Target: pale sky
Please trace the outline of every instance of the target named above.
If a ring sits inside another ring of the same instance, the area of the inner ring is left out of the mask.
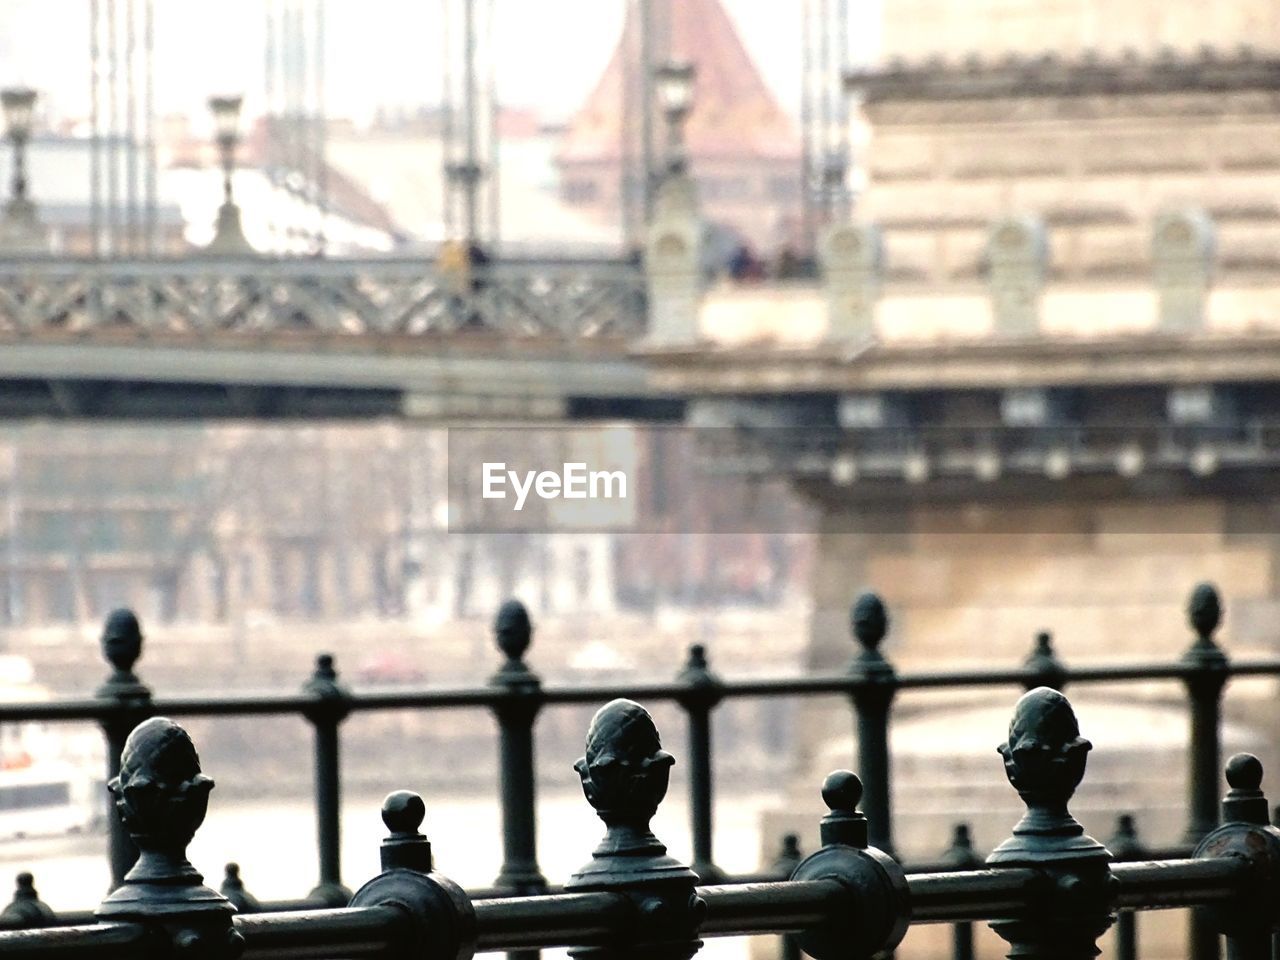
[[[328,115],[368,118],[377,105],[412,107],[440,100],[441,0],[328,0],[327,91]],[[622,27],[624,0],[494,0],[498,96],[507,105],[535,107],[548,117],[566,116],[584,97],[607,61]],[[260,109],[264,70],[264,0],[156,0],[156,94],[158,111],[204,116],[206,96],[215,92],[245,92],[247,115]],[[0,0],[0,84],[24,83],[40,89],[50,115],[83,116],[87,110],[89,82],[87,66],[89,0]],[[796,0],[722,0],[766,79],[784,105],[794,111],[798,102],[800,51],[800,3]],[[879,0],[849,0],[851,49],[854,58],[865,57],[874,47]],[[114,0],[122,11],[129,0]]]

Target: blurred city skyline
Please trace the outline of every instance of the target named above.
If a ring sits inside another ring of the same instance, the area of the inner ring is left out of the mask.
[[[402,0],[328,0],[326,7],[326,95],[328,115],[368,124],[379,111],[409,111],[440,103],[442,86],[441,3],[407,3]],[[516,0],[493,0],[497,94],[503,106],[535,110],[547,120],[566,120],[589,93],[618,42],[627,0],[543,0],[537,4]],[[224,0],[219,4],[157,3],[155,10],[155,94],[158,114],[186,114],[204,123],[209,94],[244,93],[246,116],[257,116],[264,108],[265,0]],[[89,0],[5,0],[0,6],[0,85],[28,85],[40,91],[43,114],[54,123],[87,117],[89,100],[88,53]],[[800,106],[801,6],[760,3],[756,0],[723,0],[763,78],[785,109],[795,114]],[[875,53],[882,0],[851,2],[850,57],[855,63]]]

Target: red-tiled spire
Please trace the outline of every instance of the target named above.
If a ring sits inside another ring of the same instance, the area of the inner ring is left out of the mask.
[[[669,6],[670,57],[694,62],[697,70],[693,109],[685,127],[687,148],[696,165],[698,158],[795,158],[800,150],[796,127],[765,84],[719,0],[672,0]],[[631,4],[621,40],[596,86],[572,119],[560,153],[562,162],[616,161],[620,152],[623,115],[624,51],[639,49],[637,7]]]

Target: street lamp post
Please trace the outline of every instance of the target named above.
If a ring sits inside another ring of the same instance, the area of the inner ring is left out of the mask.
[[[214,117],[216,142],[218,146],[223,177],[223,202],[219,207],[214,238],[206,248],[206,252],[224,255],[242,255],[254,252],[244,235],[241,220],[241,211],[234,199],[233,186],[233,176],[235,168],[235,152],[240,140],[239,125],[242,96],[214,96],[209,99],[209,106]]]
[[[3,247],[10,249],[37,249],[43,247],[43,236],[39,226],[34,203],[28,198],[28,183],[26,173],[26,149],[31,136],[34,108],[37,92],[28,88],[8,88],[0,91],[0,101],[5,117],[7,137],[12,147],[12,165],[11,194],[4,207],[3,224]]]
[[[825,135],[825,150],[822,158],[821,181],[820,185],[822,206],[829,223],[840,223],[846,221],[850,214],[850,198],[848,186],[850,159],[850,147],[847,117],[837,110],[836,115],[832,117]]]
[[[684,137],[684,124],[691,109],[696,69],[692,63],[686,62],[668,61],[654,69],[655,90],[666,121],[666,176],[679,175],[687,172],[688,160]]]

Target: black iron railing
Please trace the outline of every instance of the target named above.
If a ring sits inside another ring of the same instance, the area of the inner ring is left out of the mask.
[[[517,601],[504,605],[496,620],[497,643],[507,660],[486,686],[352,692],[340,683],[331,656],[320,655],[313,675],[300,693],[228,696],[156,697],[133,673],[143,643],[136,618],[126,610],[109,617],[102,643],[114,672],[94,698],[0,705],[0,723],[30,720],[91,720],[101,724],[108,743],[109,778],[119,775],[119,759],[128,731],[148,717],[302,715],[313,725],[319,883],[308,896],[288,903],[258,905],[230,873],[223,888],[243,911],[344,906],[350,895],[342,881],[339,845],[341,786],[339,775],[340,731],[345,718],[358,711],[482,707],[491,710],[499,723],[504,860],[493,890],[470,892],[478,901],[551,892],[536,859],[533,729],[542,708],[564,704],[595,704],[621,697],[678,703],[687,717],[693,869],[703,881],[719,883],[727,879],[715,864],[712,837],[714,801],[711,727],[717,705],[728,698],[844,694],[853,708],[870,845],[893,854],[889,730],[893,701],[901,691],[969,687],[1062,688],[1074,684],[1161,679],[1180,681],[1186,688],[1191,716],[1188,821],[1182,846],[1166,851],[1141,851],[1129,822],[1117,827],[1119,857],[1181,859],[1218,824],[1222,691],[1233,676],[1280,676],[1280,659],[1230,660],[1213,639],[1222,611],[1214,588],[1200,585],[1188,606],[1195,640],[1178,660],[1070,667],[1057,658],[1047,634],[1040,635],[1030,656],[1017,668],[898,673],[879,651],[889,625],[884,606],[874,594],[862,595],[853,607],[852,630],[860,649],[845,673],[802,677],[725,680],[711,671],[703,646],[691,646],[686,664],[673,681],[644,684],[544,685],[523,660],[532,635],[528,614]],[[947,870],[966,872],[976,860],[966,836],[960,836],[938,863],[914,865],[908,872],[938,876]],[[113,884],[120,884],[137,854],[122,824],[114,821],[110,835]],[[1199,960],[1217,956],[1217,935],[1202,912],[1193,929],[1193,955]],[[776,882],[800,857],[792,841],[772,869],[738,882]],[[1136,954],[1136,933],[1122,909],[1117,943],[1121,960]],[[957,918],[955,957],[972,955],[970,918]],[[21,886],[13,908],[25,902]]]
[[[109,784],[120,820],[141,853],[125,879],[95,911],[96,924],[0,932],[0,955],[10,958],[296,958],[413,957],[428,960],[466,960],[477,951],[570,947],[574,958],[691,960],[707,937],[780,933],[792,935],[817,960],[861,960],[894,949],[912,924],[988,922],[1016,957],[1090,960],[1118,912],[1194,906],[1202,911],[1206,930],[1225,936],[1232,960],[1268,959],[1280,916],[1280,830],[1268,825],[1261,764],[1247,753],[1234,756],[1225,769],[1230,789],[1222,803],[1223,825],[1209,832],[1189,858],[1120,863],[1071,816],[1067,803],[1084,776],[1089,749],[1069,701],[1053,688],[1037,687],[1018,700],[1002,752],[1007,776],[1028,810],[982,867],[969,863],[952,872],[907,874],[892,857],[867,842],[873,826],[858,809],[864,787],[854,773],[837,770],[823,784],[822,846],[782,881],[704,886],[692,869],[670,857],[648,826],[667,790],[671,763],[652,720],[640,704],[618,698],[599,710],[588,731],[584,756],[576,764],[586,798],[606,824],[606,837],[561,893],[477,900],[433,869],[430,843],[419,831],[426,809],[420,797],[407,791],[392,792],[383,804],[382,872],[357,891],[347,907],[239,915],[229,900],[205,886],[185,854],[205,816],[213,781],[203,773],[193,744],[178,723],[160,716],[142,722],[127,737],[117,776]]]

